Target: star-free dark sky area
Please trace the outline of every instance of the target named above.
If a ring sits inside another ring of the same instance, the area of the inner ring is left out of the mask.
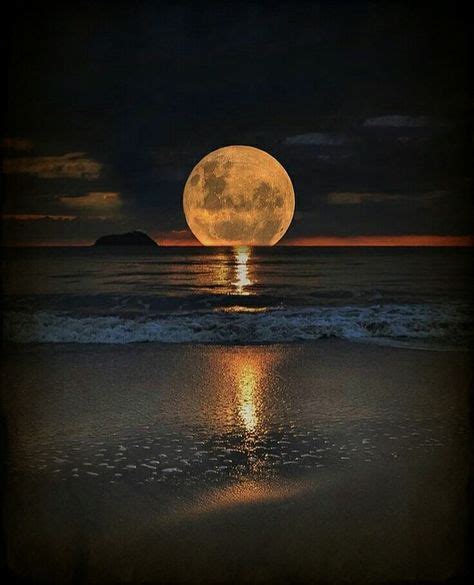
[[[296,197],[295,218],[281,243],[306,243],[375,241],[400,236],[411,242],[467,241],[473,232],[468,153],[468,18],[460,3],[359,2],[168,4],[158,2],[96,3],[37,3],[37,9],[19,1],[7,22],[7,102],[4,110],[3,175],[5,194],[2,213],[3,241],[9,244],[89,244],[102,235],[140,228],[163,244],[197,243],[186,224],[182,206],[183,185],[195,164],[210,151],[231,144],[250,145],[267,151],[283,165],[292,179]]]

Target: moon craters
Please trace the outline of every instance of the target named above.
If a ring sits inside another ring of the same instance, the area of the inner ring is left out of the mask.
[[[290,225],[294,211],[294,193],[290,178],[278,161],[263,151],[252,147],[242,146],[230,146],[212,152],[199,162],[193,170],[186,184],[183,197],[183,205],[187,222],[196,237],[205,245],[273,245],[280,239]]]

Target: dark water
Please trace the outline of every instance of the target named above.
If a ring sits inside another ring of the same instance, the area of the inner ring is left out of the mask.
[[[272,249],[14,250],[6,259],[6,337],[22,344],[6,344],[4,407],[8,422],[8,469],[5,513],[8,530],[8,564],[16,574],[36,581],[89,583],[210,583],[416,582],[452,578],[466,570],[464,553],[469,439],[468,386],[471,372],[468,352],[435,352],[347,343],[333,338],[440,349],[468,345],[472,336],[470,254],[465,250]]]
[[[87,248],[10,250],[6,255],[4,288],[7,298],[6,338],[20,342],[72,342],[127,343],[141,341],[181,342],[221,342],[248,343],[305,341],[328,337],[363,340],[451,345],[468,344],[473,332],[470,298],[473,288],[470,249],[384,248],[316,248],[276,247],[272,248],[212,248],[102,249]]]

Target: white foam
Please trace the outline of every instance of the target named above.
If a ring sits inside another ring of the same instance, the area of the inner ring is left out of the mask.
[[[176,313],[146,318],[126,318],[118,316],[77,316],[48,312],[28,313],[14,312],[6,313],[4,320],[4,338],[8,341],[18,343],[85,343],[122,344],[144,342],[181,343],[186,342],[209,343],[257,343],[303,341],[331,337],[362,341],[371,340],[440,340],[450,343],[472,335],[472,323],[468,308],[455,305],[375,305],[367,307],[352,306],[270,310],[256,313],[242,312]]]

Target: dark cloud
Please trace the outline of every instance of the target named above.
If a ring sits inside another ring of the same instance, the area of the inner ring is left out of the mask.
[[[364,126],[386,127],[407,128],[429,127],[436,124],[427,116],[421,116],[415,117],[407,115],[396,115],[392,114],[390,115],[381,116],[373,118],[369,118],[364,121]]]
[[[371,204],[378,203],[386,203],[390,202],[395,204],[401,201],[409,201],[418,204],[431,204],[433,200],[437,200],[450,194],[444,191],[434,191],[420,194],[386,193],[348,192],[332,192],[327,195],[327,200],[330,205],[357,205],[367,203]]]
[[[37,221],[63,221],[67,222],[74,221],[78,219],[78,217],[74,215],[54,215],[32,214],[3,214],[2,219],[6,221],[24,222]]]
[[[11,150],[12,151],[27,151],[33,148],[31,141],[23,138],[13,137],[14,138],[5,137],[1,143],[1,147],[7,151]]]
[[[89,193],[118,193],[121,213],[107,214],[107,220],[82,219],[60,233],[56,222],[34,222],[35,229],[25,227],[22,238],[80,240],[98,237],[101,231],[138,228],[153,233],[181,233],[186,227],[181,204],[184,184],[195,165],[209,152],[230,144],[245,144],[264,149],[281,162],[294,182],[298,218],[290,228],[287,238],[322,233],[342,234],[399,233],[469,233],[470,196],[469,191],[470,164],[466,122],[469,100],[468,19],[459,2],[425,8],[422,4],[403,2],[276,2],[270,9],[266,4],[222,3],[213,5],[145,2],[134,4],[97,1],[40,6],[19,3],[9,21],[7,110],[4,147],[5,214],[69,215],[68,196],[87,198]],[[224,178],[210,172],[201,179],[211,197],[223,192]],[[455,194],[431,199],[419,194],[440,191]]]
[[[289,145],[311,145],[322,146],[320,145],[338,146],[347,142],[347,137],[343,135],[334,133],[315,132],[288,137],[284,140],[284,144]]]
[[[70,153],[58,156],[38,157],[19,158],[21,157],[3,159],[3,172],[6,174],[27,174],[46,179],[65,178],[95,179],[99,177],[102,166],[101,164],[86,157],[84,153]]]

